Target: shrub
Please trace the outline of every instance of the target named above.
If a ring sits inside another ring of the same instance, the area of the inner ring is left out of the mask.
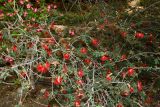
[[[83,20],[83,15],[82,16],[80,28],[74,25],[78,19],[70,26],[66,26],[58,25],[60,19],[64,18],[64,23],[69,20],[74,21],[71,19],[73,13],[68,13],[69,19],[58,10],[56,4],[47,4],[43,2],[32,3],[32,2],[20,0],[21,1],[12,0],[2,1],[3,6],[0,7],[1,11],[0,13],[2,17],[1,26],[2,29],[0,34],[1,48],[1,70],[0,74],[2,83],[12,83],[20,85],[22,88],[22,93],[21,97],[23,97],[26,92],[37,89],[37,84],[48,84],[49,88],[44,87],[46,90],[41,90],[44,95],[43,95],[48,101],[48,105],[55,106],[94,106],[122,107],[125,106],[144,106],[149,105],[152,101],[152,97],[150,93],[156,94],[159,87],[155,87],[159,80],[160,53],[159,52],[159,31],[154,31],[154,29],[147,30],[152,27],[152,22],[149,23],[144,19],[138,15],[129,15],[121,11],[118,13],[107,4],[102,3],[96,4],[93,9],[97,9],[100,13],[96,12],[96,13],[90,22],[89,18],[91,17],[84,18],[84,20],[89,20],[88,23],[92,22],[91,26],[87,25]],[[19,104],[24,102],[20,99]],[[150,90],[154,87],[154,91]],[[89,10],[89,13],[94,10]],[[125,19],[127,15],[128,19]],[[133,19],[137,19],[134,22]]]

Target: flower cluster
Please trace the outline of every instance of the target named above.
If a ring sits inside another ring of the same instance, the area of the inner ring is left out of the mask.
[[[41,73],[45,73],[49,70],[50,66],[50,63],[48,62],[46,62],[43,66],[40,62],[37,66],[37,71]]]

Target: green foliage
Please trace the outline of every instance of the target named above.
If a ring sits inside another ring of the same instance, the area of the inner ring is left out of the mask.
[[[159,24],[155,24],[160,18],[155,17],[156,21],[154,22],[152,17],[146,12],[151,10],[151,8],[144,8],[147,10],[139,11],[133,10],[132,14],[127,13],[125,10],[128,6],[126,1],[121,3],[121,7],[117,7],[117,2],[108,1],[112,4],[109,4],[102,2],[94,5],[88,4],[77,4],[64,12],[63,9],[56,9],[57,4],[48,4],[44,1],[35,3],[25,1],[24,4],[20,4],[15,0],[15,4],[6,2],[4,7],[0,6],[0,9],[5,12],[3,20],[0,24],[4,27],[0,30],[1,38],[0,36],[1,45],[0,52],[1,50],[0,64],[9,64],[2,67],[2,72],[0,74],[0,80],[7,82],[11,80],[13,84],[21,85],[24,92],[31,90],[34,90],[35,84],[39,83],[48,84],[49,87],[42,87],[46,88],[48,93],[43,93],[50,105],[55,106],[55,105],[64,106],[74,106],[78,107],[78,105],[85,106],[106,106],[113,107],[121,104],[125,106],[131,106],[135,107],[153,105],[151,104],[146,104],[147,92],[157,93],[159,81],[160,62],[159,43]],[[149,5],[142,1],[141,6]],[[32,6],[27,6],[27,4],[32,4]],[[27,12],[26,16],[23,12]],[[15,78],[10,78],[11,75]],[[16,13],[15,10],[19,10]],[[72,11],[77,8],[79,9]],[[150,83],[153,81],[154,84]]]

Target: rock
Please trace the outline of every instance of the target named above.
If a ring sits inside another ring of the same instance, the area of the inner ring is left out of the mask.
[[[136,7],[138,4],[139,6],[139,4],[141,0],[133,0],[130,2],[128,2],[128,5],[132,7]]]
[[[54,25],[54,29],[57,34],[61,36],[64,36],[67,31],[67,26],[59,25]]]

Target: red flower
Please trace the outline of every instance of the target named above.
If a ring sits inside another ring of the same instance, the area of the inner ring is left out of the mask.
[[[0,36],[0,40],[1,42],[3,38]]]
[[[30,42],[26,45],[28,45],[28,48],[32,48],[34,45],[34,43],[32,42]]]
[[[37,32],[42,32],[43,29],[41,28],[36,29]]]
[[[54,5],[53,8],[56,9],[57,9],[57,5]]]
[[[132,93],[134,92],[134,88],[129,85],[131,84],[127,84],[131,94]]]
[[[143,67],[147,67],[149,65],[145,64],[142,64],[139,66]]]
[[[29,13],[25,11],[24,13],[23,11],[23,15],[25,18],[28,14]]]
[[[144,38],[144,34],[142,33],[137,32],[136,34],[135,32],[135,38],[141,38],[139,39]]]
[[[13,2],[13,0],[8,0],[9,3]]]
[[[127,32],[121,32],[121,36],[124,37],[128,36],[127,35]]]
[[[63,56],[63,57],[65,60],[69,60],[70,58],[70,54],[69,53],[65,53]]]
[[[51,107],[51,105],[49,103],[47,107]]]
[[[25,74],[27,73],[23,71],[20,73],[20,77],[25,78],[27,74]]]
[[[86,64],[90,64],[91,60],[87,58],[85,59],[84,60],[84,61]]]
[[[70,45],[66,44],[68,45],[65,46],[66,50],[70,50],[71,46],[70,48]]]
[[[137,87],[139,92],[142,91],[142,82],[141,81],[137,81]]]
[[[37,13],[36,12],[39,10],[37,8],[33,8],[33,12]]]
[[[134,74],[135,70],[132,68],[128,68],[128,71],[127,72],[129,76],[132,76]]]
[[[75,107],[80,107],[80,103],[82,103],[78,100],[76,101],[75,102]]]
[[[52,30],[55,28],[55,22],[51,22],[50,27]]]
[[[50,48],[49,50],[46,50],[48,56],[51,56],[52,52]]]
[[[47,99],[49,97],[49,93],[46,89],[43,96],[43,97]]]
[[[19,2],[22,6],[24,4],[24,0],[19,0]]]
[[[41,73],[46,73],[47,69],[41,64],[38,64],[37,67],[37,71]]]
[[[48,49],[49,51],[49,49],[48,45],[44,44],[42,44],[42,48],[47,51]]]
[[[83,84],[83,81],[81,80],[79,80],[75,82],[78,84],[81,85]]]
[[[92,45],[96,46],[100,43],[99,42],[98,40],[94,38],[94,39],[91,40]]]
[[[82,54],[86,54],[87,52],[87,48],[83,47],[80,49],[80,51]]]
[[[111,81],[112,80],[111,75],[111,70],[109,68],[106,73],[106,80]]]
[[[29,9],[33,6],[30,4],[28,4],[26,5],[27,9]]]
[[[4,14],[3,13],[2,9],[1,11],[0,9],[0,15]]]
[[[107,71],[107,74],[111,74],[111,70],[109,68]]]
[[[14,63],[14,59],[11,57],[6,57],[5,56],[4,61],[10,63],[12,65]]]
[[[69,30],[69,34],[72,36],[76,35],[75,34],[75,31],[73,30]]]
[[[50,63],[48,62],[46,62],[44,67],[48,70],[50,67]]]
[[[12,48],[12,49],[15,53],[17,50],[17,46],[15,44]]]
[[[51,5],[48,5],[47,8],[48,13],[51,9]]]
[[[112,79],[109,74],[108,76],[107,74],[106,79],[106,80],[111,81]]]
[[[41,64],[38,64],[37,66],[37,70],[40,71],[42,71],[43,67]]]
[[[134,88],[132,87],[128,88],[130,89],[130,93],[133,93],[134,92]]]
[[[59,77],[55,78],[54,83],[56,85],[60,85],[62,82],[62,77],[58,76]]]
[[[123,97],[127,97],[129,94],[130,93],[126,91],[122,91],[124,92],[121,92],[121,96]]]
[[[121,74],[122,78],[125,78],[126,76],[126,72],[122,72]]]
[[[111,59],[107,56],[105,55],[104,55],[99,59],[102,61],[106,61]]]
[[[122,60],[126,60],[127,58],[128,57],[124,54],[123,54],[120,59]]]
[[[53,38],[49,39],[46,41],[50,44],[55,44],[55,39]]]
[[[78,76],[81,77],[85,76],[84,75],[84,73],[82,69],[81,68],[78,72]]]
[[[3,36],[0,32],[0,41],[2,41],[3,37],[2,39]]]
[[[149,96],[148,96],[145,101],[146,104],[151,104],[153,101],[153,97]]]
[[[148,40],[151,44],[153,42],[153,38],[154,39],[152,34],[150,34],[148,38]]]
[[[62,89],[64,90],[60,91],[64,94],[67,94],[67,90]]]
[[[104,30],[105,25],[104,24],[100,24],[99,27],[100,30]]]
[[[119,103],[115,106],[118,107],[123,107],[123,104],[121,103]]]
[[[77,99],[81,98],[85,95],[84,94],[83,92],[78,92],[76,98],[77,96]]]

